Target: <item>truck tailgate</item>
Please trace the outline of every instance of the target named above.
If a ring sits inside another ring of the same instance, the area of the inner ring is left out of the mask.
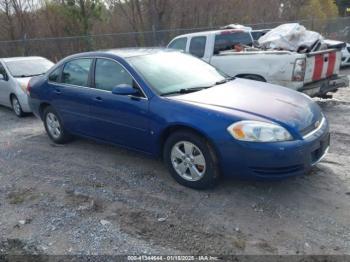
[[[306,68],[304,82],[305,84],[314,82],[325,79],[334,75],[339,74],[341,59],[341,51],[337,49],[330,49],[326,50],[314,52],[307,54],[306,61]]]

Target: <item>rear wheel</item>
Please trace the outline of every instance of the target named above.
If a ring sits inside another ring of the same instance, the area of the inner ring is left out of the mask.
[[[71,138],[71,137],[65,129],[63,125],[62,121],[56,111],[50,106],[48,106],[44,111],[44,116],[43,121],[44,119],[44,125],[47,133],[50,138],[54,143],[61,144],[68,142]]]
[[[192,132],[186,131],[181,131],[170,135],[165,144],[163,158],[171,174],[177,182],[185,186],[198,189],[205,189],[210,188],[216,185],[219,178],[219,173],[214,152],[206,139]]]
[[[12,108],[17,117],[23,117],[25,114],[22,109],[22,108],[18,99],[14,94],[11,98],[11,100]]]

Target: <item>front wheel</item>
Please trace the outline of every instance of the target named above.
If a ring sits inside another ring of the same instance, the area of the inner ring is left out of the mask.
[[[22,117],[26,114],[23,112],[22,108],[18,99],[14,94],[11,98],[11,100],[12,108],[17,117],[21,118]]]
[[[44,125],[47,133],[50,138],[54,143],[61,144],[68,142],[71,138],[71,137],[65,129],[61,120],[59,116],[55,110],[50,106],[45,109],[44,114]]]
[[[173,178],[179,183],[185,186],[197,189],[205,189],[213,187],[216,185],[219,178],[219,173],[215,153],[206,139],[192,132],[186,131],[181,132],[177,132],[171,135],[167,140],[165,144],[163,158]]]

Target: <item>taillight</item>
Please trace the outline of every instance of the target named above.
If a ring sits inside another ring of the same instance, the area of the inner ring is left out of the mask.
[[[28,96],[30,96],[31,86],[30,85],[30,81],[29,81],[26,88],[26,92]]]
[[[304,81],[305,72],[306,66],[306,61],[303,57],[302,59],[296,59],[294,66],[292,78],[292,81]]]

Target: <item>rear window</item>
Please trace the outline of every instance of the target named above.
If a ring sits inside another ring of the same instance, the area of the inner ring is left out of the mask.
[[[251,34],[254,40],[257,40],[268,32],[267,30],[265,31],[251,31]]]
[[[43,59],[30,59],[32,60],[27,59],[14,61],[10,61],[6,62],[6,65],[10,73],[13,77],[29,77],[43,74],[47,72],[54,64],[50,61],[46,59],[42,58]]]
[[[223,33],[216,35],[215,40],[214,53],[218,53],[221,51],[232,50],[234,46],[235,45],[240,44],[252,46],[252,39],[249,33],[245,32],[235,32],[229,33],[231,32],[227,33]]]

